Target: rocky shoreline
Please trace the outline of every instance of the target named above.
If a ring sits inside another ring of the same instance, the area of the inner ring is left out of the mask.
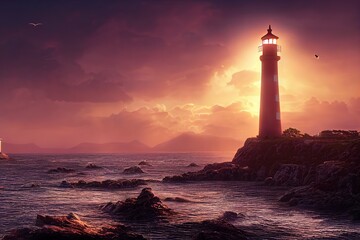
[[[232,162],[228,162],[209,164],[199,171],[189,172],[176,176],[165,177],[162,183],[182,183],[202,181],[256,181],[270,188],[274,186],[286,186],[292,188],[280,197],[279,203],[288,205],[290,207],[302,207],[325,211],[341,212],[355,221],[360,221],[360,138],[346,139],[321,139],[300,137],[296,138],[262,139],[252,138],[247,140],[244,146],[238,150]],[[71,213],[67,216],[37,216],[36,227],[32,228],[22,228],[14,230],[3,238],[3,240],[68,239],[72,240],[85,239],[98,239],[102,240],[115,239],[146,239],[140,234],[134,233],[130,228],[122,224],[103,227],[93,227],[84,222],[76,215]],[[101,206],[100,211],[104,212],[117,221],[139,222],[143,221],[148,222],[176,218],[177,212],[167,206],[153,193],[151,188],[144,188],[136,198],[128,198],[124,201],[110,202]],[[267,230],[237,227],[230,223],[235,220],[243,217],[242,213],[226,212],[217,219],[212,219],[199,222],[190,222],[178,225],[170,225],[181,231],[190,231],[189,239],[211,239],[215,240],[226,239],[255,239]],[[119,180],[64,182],[59,186],[69,188],[80,188],[111,189],[134,188],[147,184],[148,180],[136,179],[123,179]],[[164,198],[164,201],[188,203],[192,204],[190,200],[175,197]],[[130,173],[139,174],[139,170],[132,167]],[[55,172],[68,172],[61,168],[57,168]]]
[[[246,141],[244,146],[237,151],[232,162],[216,163],[207,165],[200,171],[184,173],[183,175],[164,177],[163,182],[219,181],[263,181],[266,186],[287,186],[294,187],[279,200],[293,206],[298,205],[323,210],[345,211],[353,220],[358,221],[360,209],[360,138],[345,139],[297,138],[282,138],[275,139],[265,139],[251,138]]]

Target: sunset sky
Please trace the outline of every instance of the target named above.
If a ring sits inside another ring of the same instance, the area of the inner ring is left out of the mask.
[[[152,146],[185,132],[192,132],[242,140],[257,135],[260,87],[260,64],[258,48],[269,24],[279,39],[278,43],[282,48],[279,72],[282,128],[294,127],[310,134],[315,134],[324,129],[360,129],[360,0],[304,1],[248,1],[200,0],[196,1],[166,0],[96,1],[92,0],[56,1],[13,1],[0,2],[0,81],[1,85],[0,104],[0,136],[10,143],[34,143],[44,147],[68,147],[81,142],[105,143],[137,140]],[[29,22],[44,23],[35,27]]]

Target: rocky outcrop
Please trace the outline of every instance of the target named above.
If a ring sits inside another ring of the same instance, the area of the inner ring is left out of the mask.
[[[141,174],[145,172],[139,167],[137,166],[131,166],[133,167],[125,168],[123,172],[125,174]]]
[[[231,222],[236,220],[240,218],[244,218],[245,216],[243,214],[230,211],[225,211],[227,212],[224,212],[222,216],[217,219],[218,220],[222,221]]]
[[[192,202],[192,201],[185,198],[179,197],[168,197],[164,199],[164,201],[175,202],[183,203]]]
[[[192,238],[195,240],[225,240],[223,239],[230,240],[243,240],[250,239],[248,233],[244,231],[239,229],[233,225],[223,220],[208,220],[198,223],[192,223],[192,227],[193,229],[197,229],[198,233]]]
[[[112,227],[95,228],[82,221],[76,214],[72,213],[66,216],[47,216],[37,215],[36,224],[39,228],[24,228],[15,230],[10,234],[5,236],[2,240],[66,240],[111,240],[115,239],[134,240],[144,240],[145,238],[138,234],[132,233],[128,228],[123,225],[119,225]]]
[[[229,162],[223,163],[217,163],[206,165],[202,170],[195,172],[190,172],[177,176],[169,176],[164,178],[163,181],[168,182],[174,182],[197,181],[230,181],[239,180],[244,181],[251,180],[254,178],[248,168],[237,165]]]
[[[285,194],[281,200],[287,202],[291,205],[303,205],[312,206],[317,208],[336,209],[343,209],[354,213],[354,218],[358,218],[360,209],[359,201],[360,195],[360,138],[315,138],[303,137],[291,138],[281,137],[283,138],[269,139],[250,138],[246,141],[244,146],[238,150],[232,162],[210,164],[206,166],[201,170],[196,172],[190,172],[177,176],[165,177],[162,181],[169,182],[206,181],[226,181],[230,180],[243,181],[264,181],[265,185],[290,186],[298,187]]]
[[[238,150],[233,159],[233,163],[243,166],[247,166],[255,171],[264,168],[265,176],[273,176],[281,164],[292,164],[303,165],[308,167],[321,164],[326,161],[333,160],[351,162],[360,162],[360,139],[328,139],[314,138],[310,139],[306,138],[287,138],[267,139],[249,138],[245,143],[243,147]]]
[[[295,188],[283,195],[280,199],[281,202],[286,202],[290,205],[300,205],[313,207],[326,210],[347,210],[350,214],[355,213],[360,209],[360,165],[357,163],[351,163],[336,161],[331,161],[318,165],[312,177],[314,180],[308,185]]]
[[[168,216],[175,213],[169,208],[163,204],[159,197],[155,196],[151,188],[144,188],[140,194],[137,198],[129,198],[124,201],[119,201],[116,203],[111,202],[105,205],[102,209],[106,212],[116,215],[122,216],[126,219],[131,220],[149,220]]]
[[[142,161],[138,163],[138,165],[143,166],[153,166],[151,164],[146,161]]]
[[[101,169],[103,168],[99,166],[91,163],[86,166],[87,169],[91,169],[96,170],[97,169]]]
[[[198,164],[194,163],[190,163],[187,167],[200,167]]]
[[[123,179],[119,180],[113,180],[97,181],[93,181],[87,182],[83,180],[79,180],[78,182],[72,182],[62,181],[60,185],[60,187],[69,188],[93,188],[110,189],[114,189],[133,188],[138,187],[138,186],[147,184],[145,180],[139,179]]]
[[[55,169],[51,169],[47,172],[51,174],[58,173],[72,173],[76,171],[73,169],[71,169],[63,167],[59,167]]]

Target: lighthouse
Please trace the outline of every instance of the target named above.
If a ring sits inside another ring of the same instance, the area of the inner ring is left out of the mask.
[[[279,93],[278,80],[278,62],[280,58],[277,53],[280,51],[280,46],[277,45],[278,37],[272,33],[271,25],[269,25],[268,31],[266,35],[261,38],[262,44],[258,49],[263,52],[260,58],[262,63],[261,76],[261,94],[260,105],[259,128],[259,138],[271,138],[280,137],[282,132],[281,130],[280,107]]]

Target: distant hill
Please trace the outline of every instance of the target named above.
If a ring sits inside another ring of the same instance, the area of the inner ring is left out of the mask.
[[[102,144],[92,143],[82,143],[70,148],[65,148],[61,149],[61,148],[56,149],[44,148],[40,147],[33,143],[27,144],[21,144],[3,143],[3,148],[4,152],[9,153],[105,153],[140,152],[150,152],[151,148],[144,144],[138,141],[130,141],[132,142],[114,143],[106,143]]]
[[[3,149],[5,153],[121,153],[144,152],[187,152],[210,151],[234,151],[244,144],[240,141],[230,138],[219,137],[208,135],[203,135],[192,133],[184,133],[152,148],[138,141],[105,143],[82,143],[70,148],[42,148],[33,143],[27,144],[15,144],[4,142],[3,145]]]
[[[131,142],[109,143],[100,144],[92,143],[82,143],[66,150],[66,152],[73,153],[111,153],[132,152],[150,152],[151,148],[144,144],[138,141],[131,141]]]
[[[5,153],[49,153],[62,152],[64,151],[60,149],[56,149],[44,148],[40,147],[35,144],[32,143],[28,144],[15,144],[4,142],[2,148],[3,149]]]
[[[153,151],[164,152],[184,152],[207,151],[233,151],[237,149],[243,145],[241,141],[230,138],[219,137],[208,135],[203,135],[192,133],[184,133],[176,137],[158,145],[153,148]]]

